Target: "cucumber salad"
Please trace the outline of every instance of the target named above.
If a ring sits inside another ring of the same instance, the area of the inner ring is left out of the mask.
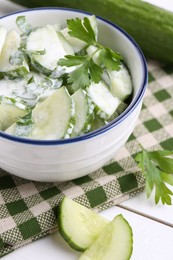
[[[127,108],[132,92],[132,81],[128,70],[120,54],[107,47],[103,46],[97,41],[99,32],[98,29],[95,15],[82,18],[67,19],[65,28],[60,24],[49,24],[37,27],[28,23],[25,16],[21,16],[17,17],[16,22],[18,30],[13,29],[8,31],[2,26],[0,26],[0,130],[16,136],[37,139],[51,140],[75,137],[97,129],[107,124],[115,118]]]

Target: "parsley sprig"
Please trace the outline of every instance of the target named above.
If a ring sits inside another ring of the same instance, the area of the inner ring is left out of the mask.
[[[72,84],[72,87],[74,91],[78,90],[80,88],[85,88],[89,86],[91,81],[98,84],[102,77],[103,69],[114,70],[119,70],[120,68],[121,62],[123,59],[121,55],[115,52],[111,48],[106,48],[98,43],[97,42],[95,33],[92,27],[89,19],[86,17],[82,20],[78,18],[67,20],[67,23],[70,35],[83,41],[86,42],[86,48],[91,45],[96,47],[96,51],[92,55],[90,56],[86,54],[82,56],[83,55],[77,55],[75,56],[71,55],[67,55],[63,58],[59,60],[58,65],[62,66],[71,67],[76,66],[78,67],[68,74],[68,83]],[[93,58],[97,51],[98,56],[97,59],[97,64]]]
[[[96,43],[96,38],[95,33],[90,23],[90,20],[86,17],[85,16],[82,23],[82,20],[78,18],[74,19],[69,19],[67,20],[67,24],[69,31],[70,36],[77,38],[85,42],[89,45],[95,45]]]
[[[90,82],[90,78],[93,82],[97,83],[101,80],[102,72],[103,74],[103,69],[95,63],[94,62],[92,58],[86,55],[85,56],[81,56],[65,55],[66,59],[60,59],[59,64],[59,65],[69,67],[73,66],[80,65],[80,66],[70,73],[69,72],[68,79],[68,83],[71,83],[72,85],[73,90],[76,91],[81,87],[83,88],[89,86]]]
[[[145,177],[146,181],[146,189],[147,197],[150,197],[151,193],[155,188],[155,201],[156,205],[161,199],[162,204],[172,205],[171,204],[171,195],[173,195],[173,193],[168,187],[166,184],[173,186],[173,151],[163,150],[148,152],[144,149],[136,156],[135,160],[138,162],[138,166],[141,170]]]

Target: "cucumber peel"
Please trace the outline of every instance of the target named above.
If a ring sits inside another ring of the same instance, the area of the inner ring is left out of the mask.
[[[117,216],[110,222],[102,217],[91,210],[66,197],[64,197],[60,204],[59,208],[58,217],[58,224],[59,230],[61,235],[68,244],[72,248],[78,251],[84,251],[84,253],[80,256],[79,260],[129,260],[132,254],[133,248],[133,235],[132,230],[129,224],[125,218],[121,214]]]
[[[106,225],[107,225],[108,221],[101,216],[97,214],[89,209],[73,201],[67,197],[64,197],[64,198],[61,203],[59,208],[58,223],[59,230],[61,235],[68,244],[74,249],[78,251],[83,251],[87,249],[93,242]]]
[[[133,235],[132,230],[129,224],[124,218],[122,215],[117,215],[103,230],[90,247],[83,253],[79,259],[80,260],[102,260],[100,259],[107,260],[129,260],[132,254],[133,248]]]
[[[77,136],[83,132],[89,131],[91,127],[91,124],[94,118],[94,106],[91,100],[90,99],[87,95],[86,91],[79,89],[79,90],[75,92],[72,96],[73,101],[74,99],[75,107],[75,123],[72,136]]]

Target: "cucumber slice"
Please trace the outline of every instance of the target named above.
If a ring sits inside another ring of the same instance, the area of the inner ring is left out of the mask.
[[[30,138],[37,139],[56,139],[67,138],[71,136],[73,130],[74,124],[74,106],[73,101],[65,87],[64,87],[57,90],[56,91],[44,101],[41,104],[37,105],[35,109],[33,109],[32,116],[32,120],[34,125],[33,128],[32,132],[29,136]]]
[[[10,78],[24,77],[29,71],[29,68],[25,60],[19,65],[10,64],[10,62],[9,61],[11,56],[15,54],[20,46],[21,40],[20,35],[14,30],[12,30],[7,33],[5,41],[1,52],[0,59],[0,73]]]
[[[102,118],[106,119],[110,117],[116,110],[120,103],[120,102],[119,98],[113,96],[110,92],[107,87],[102,80],[98,84],[96,84],[92,82],[88,89],[88,93],[90,97],[91,98],[98,108],[98,115]]]
[[[106,225],[107,225],[108,221],[101,216],[88,209],[85,207],[66,197],[65,196],[60,205],[59,210],[58,224],[60,233],[67,243],[74,249],[78,251],[83,251],[89,247],[93,242]]]
[[[61,32],[57,32],[59,38],[63,46],[63,47],[67,54],[74,55],[74,52],[72,47]]]
[[[69,43],[70,43],[73,48],[74,52],[77,53],[83,49],[87,44],[81,40],[77,38],[70,36],[68,32],[69,32],[68,28],[64,28],[66,29],[61,30],[61,32]],[[93,15],[89,17],[88,17],[90,21],[92,27],[95,33],[96,38],[97,40],[98,34],[98,30],[96,17]]]
[[[93,131],[98,129],[105,125],[106,125],[106,121],[102,118],[98,117],[100,116],[95,116],[95,117],[91,125],[91,127],[90,131]]]
[[[91,101],[89,97],[87,95],[86,91],[79,89],[79,90],[75,92],[72,96],[73,99],[75,104],[75,123],[73,131],[72,136],[78,136],[81,132],[85,132],[90,130],[91,126],[91,123],[94,117],[94,106]]]
[[[41,27],[36,29],[30,33],[27,39],[26,45],[26,49],[27,51],[30,55],[32,63],[36,69],[42,73],[49,74],[56,68],[58,60],[68,54],[65,49],[58,35],[53,26],[49,25],[45,25],[47,26]],[[44,53],[39,53],[42,52]]]
[[[65,28],[59,32],[63,33],[62,34],[71,45],[74,51],[74,53],[78,53],[81,50],[86,46],[86,43],[79,39],[74,37],[70,36],[68,32],[69,31],[68,28]]]
[[[122,102],[121,102],[117,109],[117,112],[119,116],[123,111],[125,111],[128,106],[126,103]]]
[[[117,97],[121,100],[124,101],[132,92],[132,81],[129,73],[125,66],[121,66],[121,69],[118,71],[110,71],[108,72],[110,77],[111,82],[110,86],[110,90],[113,95]]]
[[[124,219],[122,215],[117,215],[113,220],[113,221],[108,224],[103,230],[90,247],[83,253],[79,259],[80,260],[129,260],[131,256],[133,248],[133,235],[132,230],[128,222]],[[80,237],[82,236],[82,232],[81,231]]]
[[[5,103],[2,101],[0,105],[0,130],[3,131],[4,131],[13,124],[15,123],[18,118],[24,116],[27,112],[28,111],[19,108],[13,104],[9,104]]]
[[[74,125],[74,116],[75,110],[73,101],[65,87],[56,90],[56,91],[44,101],[40,103],[32,110],[32,114],[20,119],[15,125],[9,128],[6,132],[13,135],[31,138],[34,139],[40,139],[51,140],[65,138],[69,138],[72,133]],[[23,121],[23,124],[20,122]]]
[[[108,122],[110,122],[116,118],[122,113],[123,113],[123,112],[128,106],[126,103],[122,102],[121,102],[114,113],[110,116],[112,117],[109,117]]]
[[[87,54],[90,56],[92,56],[93,61],[97,64],[99,64],[98,61],[100,51],[101,51],[98,47],[90,45],[86,50]]]
[[[1,52],[6,38],[7,32],[7,30],[2,26],[0,26],[0,54],[1,56]]]

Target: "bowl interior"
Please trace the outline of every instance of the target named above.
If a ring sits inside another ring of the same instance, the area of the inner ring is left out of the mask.
[[[98,26],[99,30],[98,41],[105,46],[109,47],[118,52],[123,56],[126,63],[130,71],[132,78],[134,88],[132,101],[128,108],[119,119],[127,117],[130,110],[134,109],[137,104],[141,99],[144,93],[147,79],[147,72],[146,67],[145,60],[140,50],[134,41],[122,30],[117,26],[101,18],[98,18]],[[4,17],[0,19],[0,24],[4,25],[8,30],[15,28],[17,31],[18,29],[15,21],[18,16],[22,15],[26,16],[27,21],[34,26],[41,26],[47,24],[61,24],[64,28],[66,25],[66,20],[71,18],[75,18],[77,17],[82,18],[88,15],[87,13],[73,10],[66,9],[52,8],[41,8],[39,9],[31,9],[24,11],[15,13]],[[109,124],[111,125],[106,126],[108,130],[108,127],[113,125]],[[90,133],[85,135],[90,136]],[[95,130],[98,132],[100,130]],[[80,137],[75,139],[80,139]]]
[[[136,47],[129,38],[126,34],[122,33],[122,30],[108,22],[98,17],[98,26],[99,30],[98,41],[105,46],[109,47],[118,52],[123,56],[132,76],[134,88],[134,96],[137,92],[137,91],[141,85],[144,75],[142,62]],[[58,23],[65,27],[66,25],[66,19],[75,18],[77,17],[82,18],[88,14],[77,11],[73,11],[66,9],[58,9],[48,9],[47,10],[43,9],[38,10],[36,9],[17,13],[7,16],[0,20],[0,23],[6,27],[9,30],[13,28],[18,29],[15,22],[16,18],[20,15],[25,15],[28,22],[35,26],[41,26],[47,24],[54,24]]]

